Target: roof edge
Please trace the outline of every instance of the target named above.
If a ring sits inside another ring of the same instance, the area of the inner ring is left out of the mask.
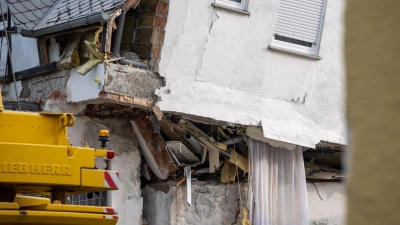
[[[108,20],[109,19],[109,15],[103,12],[99,13],[90,15],[85,17],[74,20],[68,21],[64,23],[58,24],[54,26],[44,28],[37,30],[22,30],[21,33],[22,35],[27,36],[36,37],[65,30],[75,28],[80,26],[92,24],[98,22],[104,22]]]
[[[41,26],[45,23],[46,20],[47,22],[47,18],[55,7],[61,2],[61,0],[57,0],[53,5],[53,6],[48,9],[48,10],[39,22],[39,23],[35,25],[32,29],[33,30],[34,30]]]

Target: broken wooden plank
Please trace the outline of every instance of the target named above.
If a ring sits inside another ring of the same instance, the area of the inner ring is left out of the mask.
[[[207,147],[208,151],[208,156],[210,173],[214,173],[217,170],[219,170],[220,163],[219,158],[219,150],[212,145],[201,137],[195,137],[197,140]]]
[[[224,151],[227,149],[227,146],[221,143],[214,141],[213,142],[207,134],[206,136],[206,134],[191,123],[188,121],[183,121],[185,122],[188,129],[190,130],[198,136],[202,138],[206,141],[208,142],[215,147]]]
[[[114,62],[115,61],[120,61],[118,60],[126,58],[124,57],[120,57],[118,58],[114,58],[106,60],[104,60],[104,63]]]
[[[136,7],[140,2],[140,0],[127,0],[123,6],[122,5],[121,9],[123,12],[127,12],[129,9],[133,7],[133,8],[137,8]]]
[[[46,40],[48,39],[44,38],[40,38],[39,43],[40,41],[40,51],[42,60],[42,64],[48,64],[49,62],[48,52],[47,47]]]
[[[84,34],[79,32],[77,33],[72,34],[69,40],[60,57],[60,68],[62,69],[66,69],[78,66],[80,63],[78,51],[78,46],[81,39],[83,35]]]
[[[90,70],[102,61],[101,59],[96,58],[92,58],[78,69],[77,72],[82,75],[86,75]]]
[[[106,35],[103,35],[103,39],[102,41],[104,45],[104,49],[102,49],[106,54],[109,53],[111,53],[111,43],[113,30],[116,29],[115,20],[121,13],[122,11],[121,9],[117,9],[117,10],[113,12],[108,20],[107,25],[103,31]]]

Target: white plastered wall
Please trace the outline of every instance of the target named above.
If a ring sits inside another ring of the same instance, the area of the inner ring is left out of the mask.
[[[129,120],[108,119],[95,119],[82,116],[75,116],[76,121],[73,127],[68,128],[68,136],[71,140],[71,144],[78,146],[85,146],[86,144],[93,148],[101,149],[101,143],[98,139],[98,132],[102,129],[106,129],[110,131],[110,137],[111,141],[107,143],[107,149],[112,149],[115,153],[115,157],[112,161],[110,170],[115,170],[119,172],[120,183],[119,190],[109,192],[109,204],[118,209],[118,221],[117,225],[142,225],[142,220],[143,198],[141,197],[140,180],[140,173],[141,157],[136,136],[134,134],[130,124]],[[52,112],[69,112],[75,115],[81,112],[85,109],[85,104],[66,104],[64,100],[56,100],[48,99],[45,103],[43,111]]]
[[[156,92],[162,99],[157,103],[163,111],[177,112],[245,125],[257,125],[263,123],[264,133],[268,138],[305,146],[312,147],[321,140],[345,144],[346,134],[344,111],[344,59],[342,54],[345,0],[327,1],[327,6],[319,56],[323,59],[319,60],[268,49],[273,35],[273,29],[279,0],[249,0],[249,9],[251,16],[211,6],[214,0],[170,0],[170,5],[164,45],[162,51],[160,65],[160,75],[166,78],[166,86]]]
[[[319,182],[315,184],[318,189],[320,195],[323,200],[321,200],[318,194],[315,186],[311,183],[307,183],[308,206],[309,210],[309,225],[344,225],[346,220],[346,205],[347,199],[345,193],[345,184],[337,182]]]
[[[132,130],[128,121],[123,122],[116,119],[98,120],[94,120],[84,117],[76,117],[76,122],[74,127],[68,129],[68,132],[72,145],[83,146],[87,144],[91,147],[101,149],[98,139],[98,131],[101,129],[108,129],[110,132],[110,137],[111,141],[107,143],[108,148],[114,150],[116,154],[115,158],[112,160],[111,169],[119,172],[120,183],[119,190],[109,192],[110,194],[111,206],[118,209],[118,221],[117,225],[140,225],[143,205],[143,200],[141,196],[140,181],[140,168],[141,158],[140,153],[137,147],[137,142]]]

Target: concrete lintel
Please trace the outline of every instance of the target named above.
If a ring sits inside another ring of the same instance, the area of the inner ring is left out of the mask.
[[[99,99],[104,100],[104,102],[108,102],[118,104],[124,105],[141,108],[147,109],[151,109],[154,105],[155,101],[146,99],[139,98],[127,96],[115,94],[111,93],[103,92],[99,94]]]
[[[86,74],[83,76],[76,72],[78,68],[71,69],[71,75],[68,81],[67,88],[68,94],[67,94],[69,102],[80,102],[88,104],[95,104],[107,102],[141,108],[150,109],[154,106],[157,96],[154,94],[155,90],[163,86],[163,80],[159,75],[149,71],[124,65],[112,64],[99,64]]]
[[[164,79],[157,74],[150,71],[131,67],[127,65],[111,64],[100,63],[89,71],[86,75],[80,75],[77,71],[80,67],[64,70],[52,72],[42,76],[32,77],[22,81],[22,92],[21,97],[34,101],[38,99],[61,98],[65,98],[67,103],[95,104],[110,103],[150,110],[155,104],[157,97],[154,91],[164,85]],[[53,96],[54,91],[59,94]],[[7,96],[6,92],[3,96]]]

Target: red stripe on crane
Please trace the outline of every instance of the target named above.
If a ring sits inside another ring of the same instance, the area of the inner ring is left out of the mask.
[[[105,172],[104,175],[105,175],[105,179],[108,184],[110,187],[111,188],[117,188],[117,186],[108,172]]]
[[[112,213],[116,213],[113,208],[105,208],[106,212],[111,214]]]

